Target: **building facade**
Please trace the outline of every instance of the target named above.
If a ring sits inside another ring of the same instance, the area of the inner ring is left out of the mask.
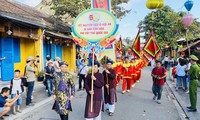
[[[26,59],[30,56],[33,56],[38,62],[39,66],[39,70],[43,70],[46,62],[46,55],[50,55],[54,59],[56,57],[60,57],[62,61],[68,62],[70,71],[76,71],[75,61],[76,51],[76,46],[72,39],[70,36],[71,27],[66,25],[61,21],[55,20],[51,17],[45,14],[44,14],[33,8],[13,1],[1,1],[0,4],[0,58],[2,58],[0,61],[0,77],[2,81],[11,80],[14,76],[14,70],[18,68],[23,76],[26,63]]]

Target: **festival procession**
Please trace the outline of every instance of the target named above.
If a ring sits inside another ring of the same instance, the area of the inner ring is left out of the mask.
[[[0,110],[0,120],[200,120],[200,16],[199,12],[200,8],[200,0],[88,0],[0,0]]]

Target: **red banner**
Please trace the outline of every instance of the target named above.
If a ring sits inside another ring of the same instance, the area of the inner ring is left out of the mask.
[[[135,57],[140,58],[140,30],[139,28],[138,33],[134,41],[131,49]]]
[[[156,39],[154,35],[153,30],[148,38],[146,43],[143,49],[145,55],[147,55],[152,58],[156,59],[158,56],[159,54],[160,56],[161,51],[159,46],[158,45],[156,41]]]
[[[92,0],[92,7],[95,8],[101,8],[107,10],[108,11],[112,10],[110,8],[110,0]]]

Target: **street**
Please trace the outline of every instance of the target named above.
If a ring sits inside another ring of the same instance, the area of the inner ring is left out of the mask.
[[[136,84],[136,86],[132,89],[130,93],[122,94],[121,95],[121,90],[119,85],[117,88],[117,93],[118,101],[116,104],[116,110],[113,117],[108,116],[107,112],[102,113],[102,120],[179,120],[181,119],[175,106],[170,98],[166,89],[167,88],[164,89],[162,99],[162,103],[158,104],[152,100],[153,96],[151,89],[152,81],[150,75],[150,70],[146,68],[145,67],[142,73],[142,77],[141,82]],[[39,107],[16,119],[14,120],[59,120],[59,117],[55,111],[51,110],[53,103],[53,98],[51,101]],[[72,102],[73,112],[70,113],[69,118],[71,120],[84,120],[84,115],[85,103],[86,95],[85,91],[79,91],[81,92],[76,92],[76,96]]]

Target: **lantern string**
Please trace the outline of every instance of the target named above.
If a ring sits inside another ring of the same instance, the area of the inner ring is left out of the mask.
[[[153,22],[155,18],[154,15],[154,11],[152,11],[152,20]]]

